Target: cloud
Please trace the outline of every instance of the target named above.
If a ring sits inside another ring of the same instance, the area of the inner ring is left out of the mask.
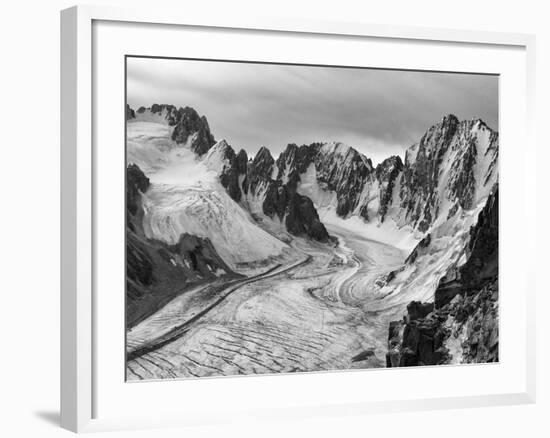
[[[403,154],[406,148],[419,140],[425,131],[445,115],[451,113],[462,119],[481,118],[494,129],[498,129],[498,77],[486,75],[284,65],[141,58],[128,58],[127,79],[128,102],[132,107],[149,106],[153,103],[169,103],[178,106],[191,106],[208,119],[213,133],[218,140],[224,138],[237,149],[242,148],[253,154],[262,146],[268,146],[276,156],[289,143],[310,143],[316,141],[341,141],[355,147],[375,162],[393,154]]]

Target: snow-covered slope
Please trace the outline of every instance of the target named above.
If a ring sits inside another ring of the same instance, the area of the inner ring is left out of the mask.
[[[276,263],[276,258],[285,255],[289,250],[287,245],[260,228],[243,208],[230,198],[217,177],[227,164],[223,152],[227,145],[224,141],[217,144],[202,158],[192,151],[189,144],[179,144],[170,138],[171,128],[162,114],[142,113],[138,111],[135,118],[127,126],[127,162],[138,165],[149,177],[151,185],[143,197],[143,226],[146,237],[174,245],[184,233],[208,239],[225,262],[236,272],[250,272]]]
[[[181,234],[186,233],[200,237],[207,237],[223,260],[236,272],[244,271],[260,262],[267,264],[270,258],[281,254],[287,245],[276,239],[253,223],[243,209],[230,198],[222,187],[216,183],[201,182],[189,186],[179,185],[153,184],[144,196],[143,205],[145,214],[143,220],[144,229],[147,237],[161,240],[171,244],[177,243]]]

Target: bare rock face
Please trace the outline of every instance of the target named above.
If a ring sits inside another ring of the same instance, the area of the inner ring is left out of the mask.
[[[271,178],[275,161],[272,156],[270,150],[262,146],[252,161],[247,165],[247,174],[244,186],[245,191],[254,194],[258,194],[260,188],[266,186],[273,179]]]
[[[192,137],[190,146],[192,150],[200,156],[206,153],[215,143],[214,137],[211,133],[207,120],[205,116],[201,116],[192,108],[187,107],[183,108],[179,108],[173,119],[174,125],[174,129],[172,133],[172,139],[177,143],[187,143],[190,137]]]
[[[161,104],[153,103],[150,108],[140,107],[137,114],[145,113],[148,108],[151,114],[162,116],[167,121],[168,125],[173,127],[171,138],[178,144],[186,144],[199,156],[204,155],[215,143],[215,139],[211,133],[206,116],[199,116],[195,109],[188,107],[179,107],[169,104]]]
[[[276,162],[277,170],[278,168],[277,179],[282,180],[286,175],[287,177],[293,174],[298,175],[305,173],[310,165],[314,163],[320,147],[321,143],[313,143],[309,145],[298,146],[295,144],[288,144],[286,148],[279,156]]]
[[[413,250],[405,260],[405,264],[411,264],[415,262],[419,255],[422,255],[430,245],[431,241],[431,235],[427,234],[424,238],[420,240]]]
[[[135,118],[135,112],[127,103],[126,105],[126,120],[130,120]]]
[[[382,162],[376,167],[375,172],[379,187],[379,192],[380,206],[379,211],[380,221],[383,222],[389,207],[393,200],[393,193],[395,184],[398,177],[400,176],[403,169],[403,162],[399,156],[391,156]]]
[[[421,139],[419,144],[412,150],[407,151],[402,182],[401,199],[401,204],[406,210],[411,222],[421,231],[426,231],[433,222],[437,199],[436,192],[439,180],[440,167],[443,162],[443,158],[446,153],[457,130],[459,123],[458,119],[452,114],[444,118],[442,122],[430,128]]]
[[[171,126],[175,125],[176,121],[177,109],[174,105],[166,104],[158,104],[154,103],[150,108],[151,113],[160,115],[164,114],[164,117],[168,120],[168,124]]]
[[[219,177],[221,184],[227,191],[231,198],[237,202],[240,202],[242,195],[242,190],[238,180],[241,175],[246,175],[247,155],[242,148],[238,155],[236,155],[233,148],[223,140],[218,144],[223,144],[223,148],[221,156],[222,160],[227,164],[221,169]]]
[[[412,146],[406,153],[400,192],[401,207],[405,210],[407,221],[424,233],[439,215],[442,199],[439,193],[441,189],[445,197],[456,206],[448,213],[450,218],[459,208],[470,209],[477,194],[476,188],[484,187],[495,179],[496,167],[498,156],[498,133],[493,132],[482,120],[466,120],[461,122],[453,115],[448,115],[439,123],[431,127],[416,145]],[[477,169],[480,174],[476,175],[476,166],[490,159],[489,168]]]
[[[284,185],[279,181],[272,180],[268,183],[264,201],[262,207],[264,214],[272,218],[276,215],[281,220],[283,220],[287,210],[287,208],[291,195],[286,185]]]
[[[167,251],[163,253],[170,260],[175,255],[179,256],[176,262],[180,261],[184,264],[189,265],[189,268],[203,276],[211,276],[213,271],[217,269],[221,269],[228,273],[232,271],[217,253],[209,239],[199,237],[185,233],[181,235],[177,244],[167,247]]]
[[[246,151],[245,152],[242,148],[236,156],[235,163],[235,169],[238,174],[246,174],[247,170],[248,158]]]
[[[470,237],[468,245],[468,251],[469,255],[468,262],[463,265],[460,269],[462,280],[467,287],[477,287],[498,275],[498,231],[499,227],[498,206],[498,201],[499,195],[498,186],[496,186],[493,192],[489,197],[484,208],[479,214],[477,224],[470,229]]]
[[[127,192],[126,203],[128,211],[133,215],[137,214],[138,210],[141,206],[141,193],[143,193],[149,188],[150,184],[149,180],[137,165],[131,163],[127,168],[126,176]]]
[[[325,227],[320,220],[312,201],[307,197],[294,192],[290,197],[287,205],[285,223],[287,230],[294,235],[303,236],[307,236],[321,242],[329,242],[329,235]]]
[[[317,179],[327,189],[336,193],[337,201],[336,213],[342,217],[346,217],[358,206],[361,194],[364,186],[373,172],[372,162],[367,158],[352,148],[341,144],[325,145],[319,148],[319,152],[316,157],[315,164]]]
[[[460,362],[491,362],[498,361],[498,347],[499,343],[498,326],[498,186],[495,186],[479,216],[477,223],[470,230],[470,238],[467,250],[467,260],[460,268],[452,268],[441,281],[435,293],[434,303],[411,302],[407,307],[407,314],[403,320],[390,323],[388,339],[387,367],[445,364],[452,360],[452,353],[449,348],[450,343],[459,344]]]
[[[155,280],[154,275],[153,261],[148,252],[145,244],[138,239],[137,234],[143,212],[141,202],[141,194],[147,191],[149,187],[150,181],[136,164],[131,164],[127,167],[126,176],[126,218],[127,229],[126,252],[127,263],[126,264],[126,292],[129,300],[135,300],[140,298],[143,294],[143,290],[152,285]]]

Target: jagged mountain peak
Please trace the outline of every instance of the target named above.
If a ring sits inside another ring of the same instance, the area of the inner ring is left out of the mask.
[[[440,122],[429,128],[418,143],[407,149],[400,193],[401,206],[406,212],[406,222],[412,222],[413,226],[425,233],[439,215],[448,218],[454,215],[460,207],[467,210],[474,207],[478,201],[486,197],[497,177],[496,165],[498,156],[498,135],[479,119],[475,119],[459,121],[454,115],[448,115]]]
[[[136,115],[134,110],[128,105],[130,104],[126,104],[126,120],[134,119]]]
[[[479,118],[461,121],[453,114],[448,114],[429,128],[419,141],[407,149],[403,160],[398,155],[390,156],[374,167],[369,158],[351,146],[337,141],[300,145],[289,143],[276,159],[267,147],[262,146],[251,160],[242,148],[237,153],[225,138],[216,143],[210,131],[206,117],[202,116],[192,107],[177,108],[173,105],[153,104],[150,108],[137,110],[136,118],[148,111],[164,118],[173,129],[171,138],[177,143],[184,143],[199,156],[205,155],[208,168],[217,171],[221,182],[235,201],[240,202],[243,197],[252,197],[250,202],[256,203],[269,192],[273,199],[281,195],[282,186],[287,186],[292,194],[305,184],[302,194],[307,194],[316,205],[330,205],[340,217],[358,216],[368,222],[375,220],[382,222],[391,216],[399,227],[410,225],[424,234],[439,216],[451,217],[461,208],[468,210],[484,197],[497,176],[498,133],[493,131]],[[334,198],[326,197],[325,192],[334,194]],[[269,209],[283,214],[284,209]],[[131,115],[131,107],[126,112]]]
[[[212,146],[211,150],[213,149],[222,150],[233,149],[226,139],[222,139],[220,140]]]
[[[344,161],[355,161],[359,160],[363,162],[366,167],[371,171],[374,169],[371,159],[367,157],[363,154],[351,146],[340,142],[329,142],[323,144],[320,148],[320,153],[328,154],[334,156],[339,156],[344,157]]]
[[[490,127],[488,125],[483,119],[479,118],[473,118],[468,120],[464,120],[463,123],[468,124],[471,129],[475,129],[488,130],[492,132],[497,132]]]
[[[461,120],[457,118],[454,114],[448,114],[441,119],[441,121],[433,125],[427,130],[426,135],[431,131],[433,132],[449,130],[452,132],[458,130],[456,129],[461,129],[466,131],[471,130],[487,130],[492,133],[496,133],[498,132],[489,127],[485,121],[479,117],[475,117],[470,119],[465,119]]]
[[[142,106],[134,113],[136,121],[151,121],[155,122],[166,123],[173,128],[171,134],[171,138],[177,145],[184,144],[187,146],[199,156],[203,155],[216,143],[215,139],[210,130],[207,118],[203,115],[201,116],[194,108],[187,106],[178,108],[170,104],[160,104],[154,103],[149,107]],[[128,106],[127,114],[132,110]]]
[[[263,175],[271,175],[275,161],[270,151],[266,146],[262,146],[254,157],[253,162],[252,160],[252,165],[257,171]]]
[[[400,171],[403,167],[403,162],[400,156],[394,155],[387,158],[377,165],[375,169],[377,175],[385,171],[390,171],[396,167]]]
[[[441,123],[443,124],[441,125],[450,124],[455,124],[459,123],[459,121],[458,117],[451,113],[449,113],[443,117]]]
[[[225,166],[229,166],[235,155],[233,148],[229,145],[225,139],[219,141],[209,149],[205,156],[205,164],[210,170],[214,170],[218,172],[222,171]]]
[[[272,154],[268,148],[262,145],[254,157],[254,161],[273,160]]]

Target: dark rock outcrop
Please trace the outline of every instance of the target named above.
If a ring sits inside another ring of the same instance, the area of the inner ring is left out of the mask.
[[[228,273],[232,271],[217,253],[209,239],[199,237],[185,233],[180,236],[178,243],[167,247],[167,251],[162,254],[167,258],[172,258],[178,256],[173,260],[177,264],[184,265],[203,276],[211,276],[213,271],[217,269],[221,269]]]
[[[263,204],[262,205],[263,213],[272,218],[276,215],[282,221],[287,211],[287,209],[291,196],[286,185],[284,185],[279,181],[274,181],[272,180],[267,183],[267,187]],[[296,226],[293,230],[297,230]],[[293,233],[290,229],[289,232]]]
[[[246,151],[245,152],[242,148],[236,156],[235,163],[235,169],[238,174],[246,174],[247,170],[248,158]]]
[[[459,120],[453,115],[448,115],[438,124],[431,127],[421,139],[418,145],[407,151],[402,178],[401,201],[401,206],[406,209],[410,222],[422,232],[427,231],[433,220],[438,199],[435,195],[439,180],[440,168],[444,157],[458,128]]]
[[[375,354],[376,353],[372,350],[365,350],[353,357],[352,356],[351,362],[359,362],[364,361],[374,356]]]
[[[399,156],[391,156],[378,165],[375,170],[375,174],[379,184],[379,192],[380,206],[379,211],[380,221],[383,222],[388,209],[392,202],[393,198],[393,193],[396,180],[400,176],[403,169],[403,162]]]
[[[178,107],[168,104],[161,104],[153,103],[149,109],[152,114],[164,115],[169,126],[173,126],[171,137],[177,144],[188,143],[191,149],[200,156],[205,154],[215,143],[215,139],[211,133],[206,116],[199,116],[196,110],[190,107]],[[147,111],[142,106],[139,111],[139,113]]]
[[[220,171],[219,178],[221,184],[227,191],[231,198],[237,202],[241,201],[242,194],[239,182],[239,163],[232,147],[223,140],[216,146],[219,148],[220,157],[225,163]]]
[[[285,175],[288,176],[292,174],[299,175],[305,173],[310,165],[314,162],[321,145],[320,143],[313,143],[308,145],[297,146],[296,144],[289,144],[283,152],[279,156],[276,162],[276,165],[278,170],[277,179],[283,179]]]
[[[162,115],[165,111],[165,118],[169,121],[169,125],[172,126],[175,124],[175,120],[177,109],[174,105],[164,104],[158,104],[154,103],[150,108],[151,114],[157,114]]]
[[[287,229],[291,234],[307,236],[321,242],[329,242],[329,235],[325,227],[320,220],[312,201],[307,197],[294,192],[290,197],[286,210],[285,224]]]
[[[149,188],[150,184],[149,180],[137,165],[131,164],[127,166],[126,177],[126,206],[128,210],[132,215],[136,215],[141,204],[141,193],[143,193]]]
[[[250,163],[248,163],[246,180],[243,184],[243,188],[247,194],[249,192],[257,195],[261,187],[265,188],[272,179],[273,168],[275,161],[272,156],[270,150],[262,146],[258,152]]]
[[[405,264],[411,264],[415,262],[418,256],[424,254],[427,250],[427,248],[429,248],[431,241],[431,235],[429,234],[428,233],[425,237],[420,240],[413,250],[405,260]]]
[[[200,116],[192,107],[178,108],[174,121],[174,129],[172,133],[172,139],[177,143],[186,143],[191,135],[193,138],[190,146],[193,151],[199,155],[205,154],[215,143],[214,137],[211,133],[207,120],[205,116]]]
[[[127,103],[126,105],[126,120],[134,119],[136,117],[135,112]]]
[[[407,305],[407,309],[408,319],[410,321],[418,320],[419,319],[424,318],[433,311],[434,307],[433,303],[423,303],[419,301],[412,301]]]

